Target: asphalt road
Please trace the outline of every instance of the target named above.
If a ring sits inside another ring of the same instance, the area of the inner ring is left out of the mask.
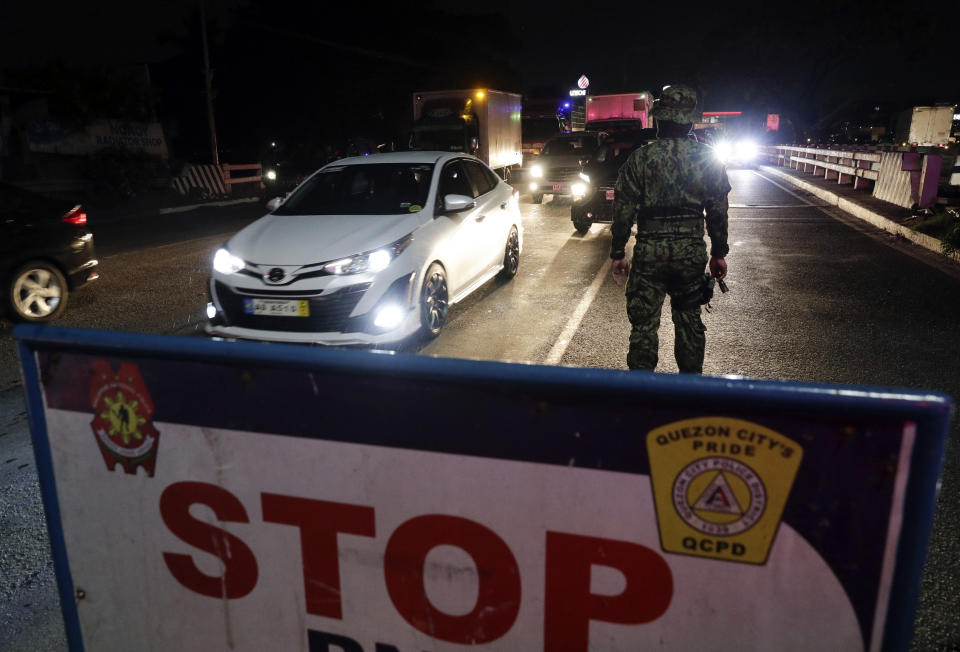
[[[933,389],[960,398],[960,268],[939,257],[860,223],[802,193],[785,189],[752,171],[731,171],[729,294],[717,297],[704,319],[707,329],[706,374]],[[406,348],[428,355],[625,369],[628,327],[622,290],[608,279],[609,226],[597,225],[581,237],[569,222],[569,202],[549,199],[541,206],[523,202],[525,245],[518,276],[508,284],[491,282],[450,311],[448,326],[435,342]],[[197,334],[201,321],[210,254],[230,233],[260,213],[258,206],[187,213],[152,225],[129,221],[96,228],[102,280],[75,295],[61,324],[155,333]],[[64,646],[35,475],[17,381],[9,324],[0,323],[0,389],[0,465],[0,649],[55,649]],[[960,542],[955,534],[960,526],[960,428],[954,423],[917,619],[915,649],[960,649]],[[666,306],[660,330],[660,372],[675,373],[672,326]]]

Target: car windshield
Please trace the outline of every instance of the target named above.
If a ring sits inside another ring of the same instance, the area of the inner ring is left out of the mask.
[[[591,137],[565,137],[551,140],[545,145],[541,155],[545,156],[576,155],[586,155],[592,153],[596,146],[596,139]]]
[[[601,163],[615,163],[619,165],[623,163],[635,149],[641,147],[643,143],[631,141],[611,141],[600,146],[594,154],[591,160]]]
[[[457,125],[443,126],[419,127],[414,130],[411,145],[413,149],[421,150],[464,151],[465,145],[464,127]]]
[[[400,163],[396,164],[366,164],[328,167],[303,183],[274,213],[280,215],[361,215],[365,214],[388,215],[419,211],[425,205],[433,172],[433,165],[427,164]]]

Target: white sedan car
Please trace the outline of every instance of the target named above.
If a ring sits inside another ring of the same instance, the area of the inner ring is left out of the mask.
[[[283,201],[273,200],[268,206],[273,211],[237,233],[214,256],[206,332],[219,337],[332,344],[377,344],[400,341],[419,332],[430,338],[441,333],[449,308],[495,276],[510,280],[517,273],[523,233],[517,192],[478,159],[461,154],[442,152],[401,152],[344,159],[331,163],[311,176]]]

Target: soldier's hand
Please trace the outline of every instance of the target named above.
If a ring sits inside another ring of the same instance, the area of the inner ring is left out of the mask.
[[[727,266],[724,258],[711,258],[709,262],[709,267],[711,275],[717,279],[720,280],[724,279],[727,274]]]
[[[626,258],[612,260],[611,270],[611,274],[614,281],[618,286],[622,286],[629,273],[630,266]]]

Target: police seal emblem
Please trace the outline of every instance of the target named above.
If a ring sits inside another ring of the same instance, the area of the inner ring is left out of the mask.
[[[678,514],[689,525],[700,532],[716,536],[727,536],[741,533],[749,529],[761,519],[766,507],[766,492],[762,479],[746,464],[724,457],[709,457],[691,463],[678,474],[673,487],[673,502]]]
[[[95,414],[91,427],[108,469],[113,471],[119,463],[127,474],[135,474],[138,467],[143,466],[149,478],[153,477],[160,434],[151,422],[154,411],[154,406],[137,366],[125,363],[115,372],[107,361],[99,360],[93,363],[90,391],[90,398]]]

